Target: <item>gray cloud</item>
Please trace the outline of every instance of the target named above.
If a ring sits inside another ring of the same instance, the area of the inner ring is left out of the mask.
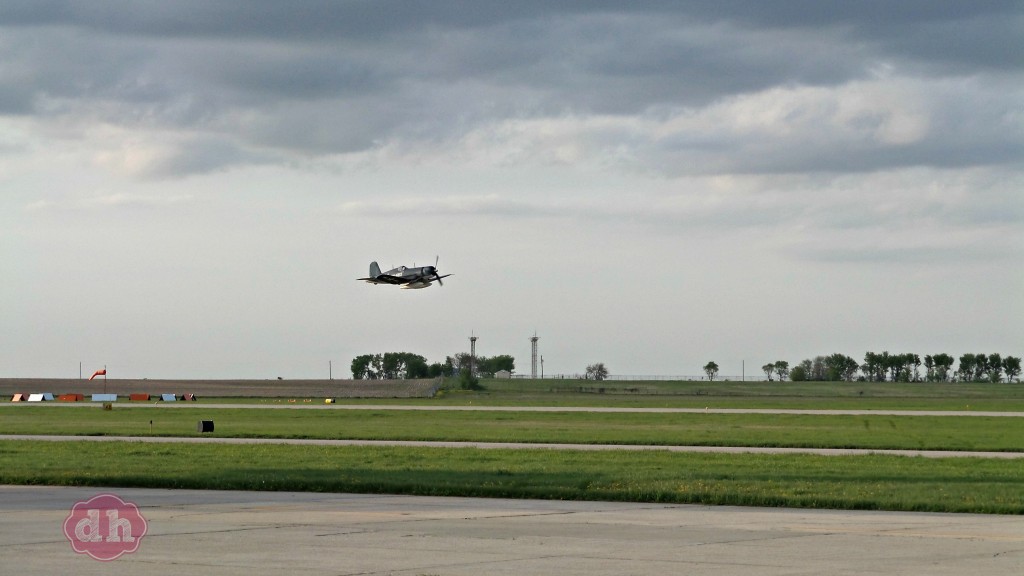
[[[237,164],[259,164],[269,161],[270,157],[242,149],[229,140],[202,138],[204,139],[190,139],[186,142],[171,148],[165,153],[154,155],[136,169],[138,175],[154,178],[172,177],[183,174],[200,174],[219,170],[226,166]]]
[[[894,81],[912,79],[941,93],[928,96],[928,138],[896,143],[809,127],[825,116],[793,117],[772,137],[712,130],[611,143],[629,149],[638,166],[673,172],[858,172],[917,165],[966,166],[1014,162],[1023,152],[1019,85],[1024,19],[1016,2],[865,2],[837,4],[795,0],[787,2],[524,2],[491,4],[476,2],[179,2],[144,5],[122,2],[9,2],[0,7],[5,37],[0,64],[0,111],[10,114],[106,122],[136,129],[199,131],[211,139],[232,140],[240,154],[212,154],[209,162],[172,162],[164,172],[217,169],[212,163],[245,163],[267,149],[310,155],[346,154],[400,141],[429,147],[503,121],[597,115],[651,118],[696,114],[733,99],[804,86],[839,90],[851,83],[871,81],[884,69]],[[885,111],[866,111],[856,122],[865,134],[888,120]],[[955,86],[962,78],[974,79],[967,90]],[[591,150],[605,146],[599,139],[583,145]]]
[[[953,263],[969,262],[973,264],[986,263],[1007,263],[1019,260],[1022,254],[1021,250],[1005,246],[969,245],[956,245],[952,246],[866,246],[814,248],[806,247],[791,251],[795,257],[817,262],[840,265],[847,264],[877,264],[896,265],[923,264],[941,266],[947,266]]]
[[[395,342],[394,320],[422,315],[425,296],[436,327],[428,341],[413,331],[396,345],[436,358],[465,343],[466,317],[487,333],[506,328],[520,348],[535,328],[550,343],[549,366],[583,366],[600,349],[625,373],[678,373],[681,349],[692,358],[802,357],[836,334],[869,350],[883,333],[890,349],[937,346],[998,350],[1021,343],[1020,306],[1024,171],[1024,12],[1017,1],[859,0],[855,2],[722,0],[485,2],[477,0],[223,1],[5,0],[0,6],[0,198],[0,251],[7,250],[2,317],[14,338],[1,361],[11,374],[61,373],[68,357],[134,364],[138,376],[187,370],[206,378],[318,373],[325,360],[363,352],[367,342]],[[430,258],[439,253],[456,275],[450,287],[410,295],[357,284],[370,258]],[[652,281],[639,283],[619,273],[559,286],[567,267],[648,272]]]

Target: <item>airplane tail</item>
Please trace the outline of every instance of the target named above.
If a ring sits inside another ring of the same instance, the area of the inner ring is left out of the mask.
[[[369,270],[369,277],[374,278],[382,274],[381,270],[377,262],[373,261],[370,265]]]

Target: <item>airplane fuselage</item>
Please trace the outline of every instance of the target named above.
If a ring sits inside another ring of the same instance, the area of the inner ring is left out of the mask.
[[[402,278],[409,278],[433,276],[435,273],[435,266],[412,267],[401,266],[385,272],[385,274]]]
[[[384,284],[399,285],[404,289],[418,289],[430,286],[435,281],[443,285],[441,279],[449,275],[439,275],[436,266],[408,267],[400,266],[382,273],[375,261],[370,264],[370,273],[368,277],[358,279],[374,284]]]

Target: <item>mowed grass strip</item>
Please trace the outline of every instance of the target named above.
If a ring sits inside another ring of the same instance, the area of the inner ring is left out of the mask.
[[[949,410],[1024,411],[1024,386],[1019,383],[936,383],[871,382],[657,381],[613,381],[502,379],[483,380],[484,391],[445,391],[433,399],[416,401],[456,405],[628,406],[645,407],[836,409],[871,410]]]
[[[339,402],[357,404],[420,404],[429,405],[651,407],[703,408],[773,408],[806,409],[1024,411],[1024,385],[1017,383],[961,383],[846,382],[682,381],[592,381],[572,379],[535,379],[483,379],[484,390],[474,391],[445,389],[432,398],[348,398],[344,383],[338,385]],[[283,384],[276,388],[277,398],[211,398],[200,392],[201,402],[255,403],[322,402],[323,398],[304,397]],[[67,390],[49,390],[56,393],[96,391],[79,388]],[[9,402],[11,396],[2,396],[0,406]],[[392,384],[386,381],[378,384],[384,388]]]
[[[1010,383],[803,382],[596,381],[574,380],[487,379],[482,381],[484,389],[479,391],[443,390],[432,398],[339,398],[338,402],[354,404],[418,404],[425,405],[633,407],[828,409],[873,410],[1024,411],[1024,384]],[[289,398],[204,398],[204,402],[245,402],[261,404],[288,402]],[[322,400],[292,397],[298,402]],[[282,395],[287,395],[287,388],[282,388]]]
[[[557,443],[893,449],[980,451],[1024,451],[1024,418],[856,415],[684,414],[641,413],[412,411],[394,410],[260,410],[254,409],[140,408],[103,410],[98,407],[16,406],[0,408],[0,434],[108,435],[113,436],[195,436],[197,421],[212,419],[215,423],[214,436],[229,437]]]
[[[887,456],[739,455],[531,450],[497,450],[388,447],[339,447],[259,445],[199,445],[0,441],[0,483],[87,486],[381,493],[424,495],[624,501],[817,508],[1024,514],[1024,462],[1017,460],[975,459],[934,459]]]

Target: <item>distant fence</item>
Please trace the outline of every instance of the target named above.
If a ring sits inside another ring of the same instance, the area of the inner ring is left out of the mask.
[[[610,374],[603,380],[608,381],[690,381],[699,382],[708,380],[707,375],[628,375]],[[768,382],[764,375],[746,374],[748,375],[719,375],[715,377],[714,382],[733,381]],[[587,378],[585,374],[555,374],[538,376],[537,380],[573,380],[596,381],[592,378]],[[518,374],[512,376],[513,379],[533,379],[530,375]]]
[[[304,398],[325,398],[329,397],[348,398],[362,397],[371,398],[398,398],[433,397],[441,384],[441,379],[379,380],[167,380],[112,379],[98,383],[77,379],[36,379],[0,378],[0,397],[7,396],[8,401],[14,394],[51,392],[56,394],[104,392],[125,397],[135,394],[148,394],[153,397],[159,397],[163,394],[194,394],[200,398],[219,397]]]

